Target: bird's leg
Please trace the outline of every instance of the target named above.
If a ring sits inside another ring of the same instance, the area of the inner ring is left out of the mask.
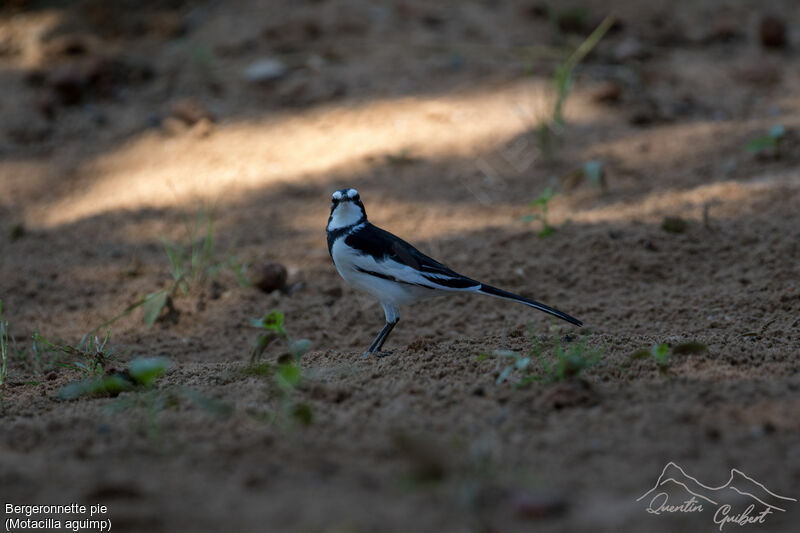
[[[382,302],[382,306],[386,317],[386,323],[385,325],[376,337],[368,349],[364,353],[363,358],[367,358],[370,354],[379,352],[388,336],[399,320],[400,316],[399,309],[394,305]]]
[[[369,354],[373,353],[378,345],[385,337],[392,328],[394,324],[387,322],[381,330],[368,348],[364,353],[362,357],[367,358]]]
[[[387,330],[383,334],[373,352],[380,352],[382,347],[392,330],[399,321],[399,317],[393,322],[387,323],[386,327],[383,329]]]

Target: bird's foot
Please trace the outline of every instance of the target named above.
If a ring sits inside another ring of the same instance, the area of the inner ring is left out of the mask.
[[[372,352],[368,350],[362,355],[362,359],[367,359],[372,355],[373,355],[380,358],[392,355],[393,351],[376,351]]]

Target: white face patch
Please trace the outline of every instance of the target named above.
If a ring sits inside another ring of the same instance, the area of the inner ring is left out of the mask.
[[[349,189],[348,188],[347,194],[348,198],[352,199],[358,196],[358,191],[355,189],[351,189],[353,188]]]
[[[328,230],[334,230],[351,226],[359,222],[362,218],[365,215],[360,206],[353,202],[342,202],[335,207],[331,215],[329,223],[327,227]]]
[[[341,200],[342,198],[342,193],[341,191],[337,191],[333,193],[332,198],[335,200]]]

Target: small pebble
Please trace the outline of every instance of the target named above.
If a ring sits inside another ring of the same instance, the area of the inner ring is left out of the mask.
[[[615,103],[620,101],[622,94],[622,87],[617,83],[613,81],[604,81],[592,90],[590,94],[591,99],[595,102],[602,103]]]
[[[258,264],[254,269],[252,280],[254,286],[258,287],[262,292],[269,293],[278,290],[282,290],[286,289],[287,271],[283,265],[276,263],[266,263]]]
[[[214,118],[211,112],[202,104],[194,99],[180,99],[171,106],[171,116],[181,121],[190,126],[205,120],[213,123]]]
[[[245,80],[251,83],[258,84],[268,83],[284,77],[288,71],[287,66],[282,62],[276,59],[267,58],[259,60],[249,65],[246,69],[244,75]]]
[[[759,32],[761,43],[764,47],[771,48],[784,48],[787,44],[787,33],[786,24],[779,18],[773,15],[766,15],[761,20],[759,27]]]

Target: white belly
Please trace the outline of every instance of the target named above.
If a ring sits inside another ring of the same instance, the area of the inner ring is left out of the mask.
[[[440,291],[426,288],[411,284],[401,283],[385,279],[359,271],[356,267],[366,270],[393,276],[400,280],[400,272],[393,274],[387,271],[387,264],[383,262],[377,262],[370,256],[357,254],[344,244],[344,238],[340,238],[332,245],[331,254],[337,270],[343,279],[354,288],[371,295],[381,302],[397,306],[412,303],[419,300],[439,295]]]

